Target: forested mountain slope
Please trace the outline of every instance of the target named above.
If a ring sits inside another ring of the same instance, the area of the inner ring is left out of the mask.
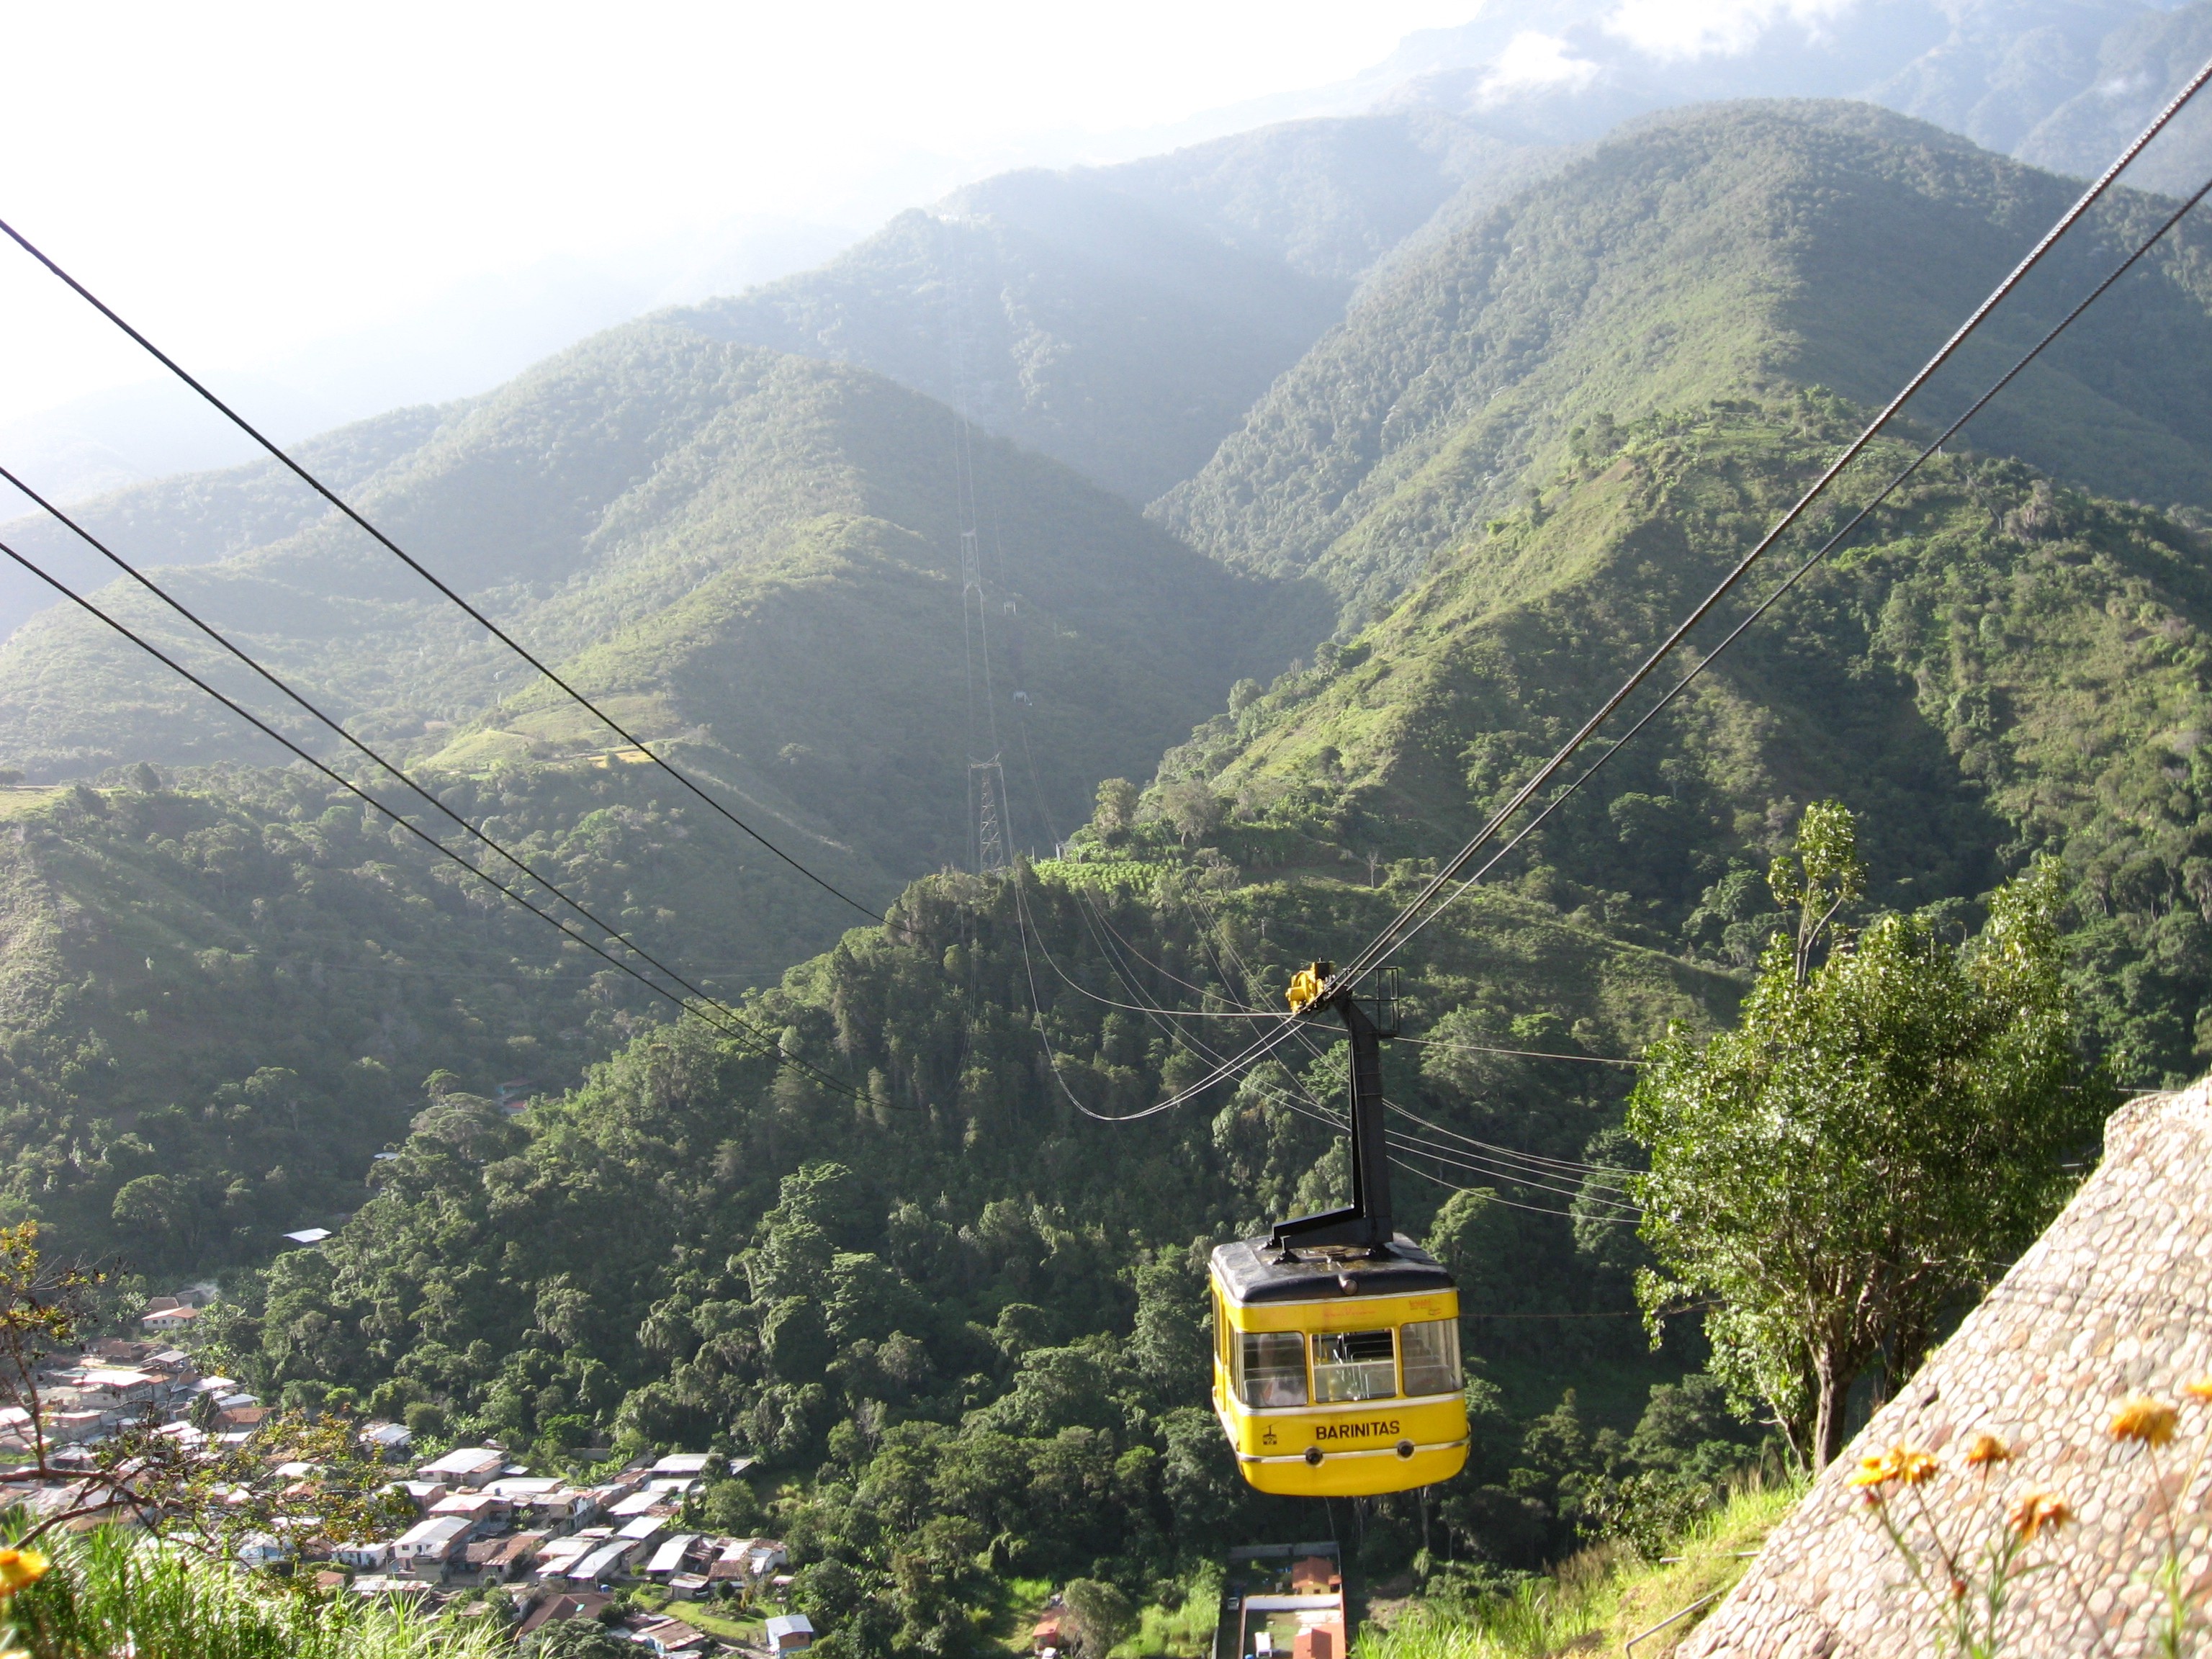
[[[211,562],[284,539],[325,516],[328,507],[276,462],[269,460],[219,471],[184,474],[112,491],[68,509],[88,531],[140,563],[187,564]],[[342,493],[355,490],[422,444],[467,405],[404,409],[337,429],[293,447],[301,461]],[[0,539],[79,589],[105,585],[114,570],[77,537],[42,512],[0,526]],[[0,565],[0,638],[14,631],[28,616],[55,603],[52,591],[9,561]]]
[[[2033,851],[2060,852],[2078,884],[2080,970],[2102,1046],[2124,1082],[2148,1086],[2198,1073],[2212,1047],[2212,817],[2206,815],[2204,733],[2212,730],[2212,544],[2201,514],[2170,516],[2056,488],[2015,460],[1942,457],[1704,677],[1682,703],[1620,755],[1498,874],[1518,890],[1655,945],[1748,963],[1769,905],[1760,875],[1783,824],[1810,799],[1840,799],[1861,815],[1876,905],[1906,908],[1969,900]],[[1164,765],[1154,799],[1192,818],[1188,791],[1212,802],[1218,842],[1231,860],[1273,854],[1293,863],[1442,856],[1473,831],[1817,473],[1862,415],[1820,395],[1663,414],[1593,441],[1531,502],[1455,550],[1381,623],[1268,690],[1251,684]],[[1727,614],[1730,622],[1905,455],[1887,440]]]
[[[653,739],[685,738],[789,836],[828,852],[856,836],[895,882],[961,854],[970,712],[963,646],[956,421],[944,408],[865,371],[771,354],[650,323],[611,331],[459,413],[356,492],[362,509],[428,564]],[[1326,625],[1319,611],[1223,572],[1056,464],[980,436],[970,442],[995,672],[1048,740],[1038,745],[1043,807],[1073,823],[1099,776],[1142,768],[1219,696],[1240,668],[1278,663]],[[233,559],[167,574],[185,599],[331,703],[365,737],[450,769],[599,751],[615,740],[526,686],[526,671],[416,578],[349,526],[326,520]],[[271,757],[270,745],[87,618],[56,611],[0,647],[0,756],[44,780],[144,759],[170,763]],[[103,597],[164,640],[185,639],[149,599],[119,590]],[[215,677],[268,708],[268,692],[221,666]],[[206,644],[183,640],[187,660],[213,661]]]
[[[1338,318],[1357,278],[1464,188],[1484,189],[1540,171],[1543,156],[1434,111],[1411,112],[1274,126],[1115,167],[1008,173],[963,189],[928,210],[909,211],[823,269],[665,317],[719,337],[863,365],[961,408],[981,425],[1060,459],[1139,504],[1197,471],[1256,397]]]
[[[231,769],[167,778],[143,765],[116,787],[0,790],[0,1210],[40,1216],[64,1251],[125,1257],[137,1272],[186,1276],[268,1255],[280,1235],[357,1206],[373,1154],[404,1133],[434,1071],[468,1091],[563,1089],[668,1005],[325,782],[300,774]],[[731,846],[725,826],[632,766],[507,768],[494,781],[444,779],[441,798],[480,822],[600,916],[723,995],[769,981],[841,927],[833,902],[757,852]],[[857,887],[880,872],[817,854],[817,867]]]
[[[1198,1244],[1332,1198],[1346,1169],[1326,1120],[1341,1060],[1317,1047],[1169,1115],[1110,1124],[1201,1073],[1297,963],[1363,941],[1819,467],[1863,414],[1828,394],[1792,393],[1673,411],[1593,435],[1527,507],[1453,549],[1380,624],[1269,685],[1242,682],[1142,796],[1110,789],[1065,859],[995,878],[936,876],[749,1005],[781,1048],[851,1080],[843,1097],[769,1056],[742,1059],[687,1031],[644,1033],[568,1099],[537,1103],[519,1124],[460,1093],[431,1103],[362,1212],[326,1248],[281,1258],[257,1301],[223,1316],[238,1363],[299,1401],[349,1397],[453,1433],[496,1432],[550,1460],[611,1433],[630,1446],[712,1443],[764,1458],[769,1482],[811,1476],[777,1500],[820,1615],[901,1651],[936,1609],[989,1595],[1006,1572],[1093,1571],[1133,1583],[1249,1516],[1195,1392],[1203,1370]],[[1638,1250],[1601,1175],[1634,1160],[1615,1127],[1626,1077],[1571,1056],[1622,1057],[1667,1022],[1722,1021],[1777,915],[1761,874],[1809,799],[1842,799],[1861,815],[1873,881],[1866,908],[1922,908],[1948,927],[2031,851],[2060,852],[2076,884],[2070,941],[2091,1042],[2124,1083],[2192,1070],[2212,990],[2203,738],[2212,728],[2212,545],[2189,521],[2057,487],[2015,459],[1943,457],[1487,884],[1461,898],[1406,951],[1410,1034],[1388,1057],[1402,1216],[1453,1265],[1468,1311],[1479,1454],[1430,1508],[1459,1548],[1498,1567],[1566,1548],[1607,1479],[1741,1455],[1696,1384],[1654,1396],[1633,1438],[1591,1434],[1698,1356],[1641,1357],[1627,1291]],[[1371,1564],[1405,1560],[1418,1514],[1388,1502],[1369,1512]],[[933,1565],[892,1571],[892,1542],[927,1529]],[[1496,1161],[1498,1148],[1599,1173],[1546,1176]],[[1868,488],[1857,481],[1805,530],[1818,537]],[[1146,1008],[1232,1015],[1188,1023]]]
[[[238,1361],[291,1400],[351,1397],[453,1432],[492,1432],[555,1461],[579,1443],[716,1444],[820,1479],[778,1517],[806,1559],[842,1561],[872,1589],[884,1535],[929,1527],[936,1565],[988,1601],[995,1574],[1099,1571],[1138,1579],[1254,1517],[1206,1408],[1201,1242],[1343,1190],[1343,1152],[1288,1072],[1272,1066],[1232,1095],[1118,1127],[1075,1111],[1129,1112],[1203,1069],[1155,1023],[1099,1002],[1132,995],[1106,952],[1121,940],[1143,996],[1187,1005],[1179,979],[1273,999],[1291,963],[1377,923],[1407,890],[1322,881],[1224,888],[1199,866],[1170,859],[1146,870],[1040,866],[1021,882],[931,877],[903,895],[887,929],[857,932],[755,1005],[784,1049],[854,1081],[857,1099],[839,1099],[791,1067],[738,1059],[690,1027],[642,1038],[569,1099],[539,1103],[517,1123],[465,1097],[430,1104],[362,1211],[327,1248],[282,1259],[261,1307],[231,1328]],[[1568,1192],[1453,1193],[1493,1183],[1446,1160],[1399,1177],[1401,1218],[1437,1240],[1461,1274],[1479,1366],[1482,1450],[1437,1515],[1498,1559],[1531,1561],[1564,1536],[1557,1463],[1506,1486],[1518,1427],[1579,1380],[1603,1411],[1634,1419],[1651,1383],[1680,1374],[1683,1353],[1652,1356],[1628,1310],[1632,1244],[1601,1218],[1572,1221]],[[1559,921],[1540,904],[1493,895],[1425,942],[1416,1007],[1466,1042],[1516,1030],[1570,1053],[1631,1044],[1674,1018],[1700,1025],[1733,1006],[1731,979]],[[1391,1051],[1393,1097],[1460,1132],[1575,1157],[1617,1108],[1617,1069],[1449,1051]],[[1317,1042],[1304,1086],[1333,1103],[1341,1054]],[[1400,1550],[1414,1512],[1388,1508],[1369,1519]],[[1216,975],[1226,951],[1248,972]]]
[[[1352,621],[1376,615],[1439,551],[1462,543],[1563,454],[1571,428],[1749,390],[1817,384],[1878,404],[1920,363],[2076,193],[2077,187],[1866,105],[1723,105],[1662,118],[1613,140],[1395,270],[1258,404],[1206,469],[1155,507],[1162,522],[1235,568],[1319,576],[1340,595]],[[2197,370],[2212,354],[2205,255],[2212,233],[2191,225],[2046,355],[1973,428],[1978,447],[2019,454],[2070,481],[2160,503],[2212,500],[2212,382]],[[2068,241],[1909,414],[1946,419],[2109,267],[2112,248],[2159,212],[2152,198],[2122,196],[2087,235]]]

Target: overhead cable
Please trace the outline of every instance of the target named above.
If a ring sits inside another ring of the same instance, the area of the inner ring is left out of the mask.
[[[627,744],[643,754],[696,798],[800,875],[874,921],[884,921],[883,914],[842,890],[756,830],[683,770],[664,757],[403,548],[286,450],[276,444],[4,219],[0,221],[0,230],[331,506]]]
[[[1454,1052],[1530,1058],[1625,1067],[1638,1067],[1646,1063],[1639,1060],[1540,1051],[1533,1051],[1429,1038],[1418,1038],[1401,1036],[1395,1040]]]
[[[1387,1097],[1384,1103],[1389,1110],[1426,1129],[1472,1148],[1550,1172],[1585,1178],[1595,1176],[1626,1176],[1636,1172],[1616,1166],[1551,1158],[1470,1138],[1423,1117]]]
[[[1440,1146],[1437,1143],[1401,1133],[1389,1137],[1389,1146],[1508,1183],[1516,1188],[1559,1195],[1603,1212],[1641,1215],[1641,1206],[1624,1200],[1607,1197],[1587,1187],[1563,1185],[1511,1170]]]
[[[1522,1203],[1500,1197],[1488,1189],[1466,1187],[1394,1154],[1389,1161],[1401,1170],[1425,1178],[1454,1192],[1476,1192],[1483,1194],[1486,1202],[1522,1212],[1567,1219],[1577,1219],[1571,1211]],[[1579,1218],[1599,1224],[1610,1225],[1636,1225],[1629,1218],[1590,1215]]]

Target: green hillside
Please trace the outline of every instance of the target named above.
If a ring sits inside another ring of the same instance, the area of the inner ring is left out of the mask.
[[[1815,471],[1862,413],[1822,393],[1659,414],[1595,438],[1521,511],[1455,549],[1377,625],[1267,686],[1243,681],[1138,799],[1112,790],[1064,857],[996,881],[946,874],[910,886],[883,929],[860,929],[752,1001],[782,1049],[852,1079],[852,1099],[681,1030],[642,1035],[574,1093],[510,1124],[461,1099],[426,1114],[368,1205],[328,1247],[282,1257],[225,1326],[236,1362],[295,1401],[355,1399],[452,1435],[496,1434],[553,1463],[582,1443],[714,1445],[763,1460],[750,1483],[713,1500],[794,1540],[801,1603],[871,1650],[909,1651],[947,1608],[999,1606],[1012,1576],[1087,1573],[1179,1598],[1176,1569],[1231,1538],[1327,1523],[1237,1487],[1202,1403],[1201,1246],[1340,1194],[1346,1166],[1319,1109],[1340,1087],[1341,1057],[1316,1044],[1177,1112],[1113,1126],[1074,1111],[1131,1114],[1202,1073],[1246,1028],[1163,1016],[1273,1001],[1293,965],[1362,941]],[[1943,458],[1492,884],[1457,902],[1406,952],[1408,1042],[1386,1051],[1385,1091],[1423,1122],[1393,1118],[1401,1214],[1454,1268],[1478,1370],[1470,1469],[1426,1496],[1363,1506],[1358,1560],[1377,1577],[1407,1565],[1425,1523],[1465,1569],[1422,1565],[1431,1595],[1496,1585],[1601,1528],[1604,1496],[1645,1474],[1703,1483],[1748,1455],[1681,1333],[1653,1355],[1630,1316],[1638,1246],[1587,1179],[1511,1173],[1484,1147],[1618,1169],[1638,1155],[1616,1131],[1626,1075],[1572,1058],[1628,1055],[1670,1019],[1695,1030],[1729,1019],[1746,966],[1777,924],[1761,871],[1811,799],[1842,799],[1861,816],[1875,907],[1972,927],[1976,897],[2033,851],[2060,852],[2076,881],[2069,941],[2088,1041],[2124,1082],[2158,1084],[2202,1066],[2212,962],[2203,735],[2212,728],[2207,533],[2189,520],[2068,490],[2008,458]],[[1840,520],[1857,482],[1806,533]]]
[[[1320,577],[1343,599],[1351,623],[1374,617],[1444,549],[1464,542],[1565,458],[1569,431],[1602,415],[1620,420],[1768,387],[1819,385],[1876,404],[1919,365],[2078,190],[1931,128],[1863,105],[1726,104],[1656,119],[1622,135],[1397,268],[1260,402],[1203,471],[1155,507],[1160,522],[1237,568]],[[2020,455],[2068,481],[2160,503],[2212,501],[2212,393],[2195,368],[2212,348],[2204,259],[2211,233],[2192,225],[2047,355],[1974,428],[1979,447]],[[2111,248],[2157,211],[2150,198],[2123,197],[2086,239],[2067,244],[1911,413],[1945,419],[2109,265]]]
[[[1289,123],[1113,167],[1008,173],[963,189],[927,210],[910,210],[823,269],[665,317],[720,338],[862,365],[963,409],[980,424],[1061,460],[1133,502],[1145,503],[1199,469],[1255,399],[1338,319],[1358,277],[1466,187],[1527,174],[1538,155],[1435,112]]]
[[[137,1272],[184,1276],[268,1255],[281,1232],[332,1220],[361,1203],[373,1153],[405,1133],[433,1072],[449,1073],[452,1087],[490,1096],[503,1084],[562,1089],[667,1006],[319,779],[235,768],[163,779],[143,766],[122,786],[0,791],[0,1209],[41,1218],[63,1250],[125,1255]],[[582,765],[511,768],[492,781],[449,781],[442,798],[481,821],[613,926],[630,930],[708,988],[734,997],[837,933],[832,902],[757,853],[732,853],[696,804],[676,800],[638,768]],[[872,875],[866,865],[823,864],[847,881]]]
[[[1113,937],[1150,963],[1133,981],[1173,1007],[1192,1005],[1177,979],[1231,995],[1278,994],[1291,963],[1378,922],[1407,887],[1308,880],[1224,888],[1200,865],[1167,863],[1133,886],[1099,866],[1038,866],[1013,884],[946,875],[910,887],[885,929],[857,931],[754,1003],[790,1054],[854,1079],[859,1101],[835,1099],[795,1070],[737,1058],[692,1027],[641,1037],[568,1099],[539,1103],[517,1124],[459,1097],[427,1112],[362,1211],[328,1246],[279,1258],[260,1303],[231,1316],[229,1359],[295,1401],[349,1396],[453,1434],[494,1433],[556,1464],[576,1444],[708,1443],[766,1459],[757,1492],[792,1481],[770,1525],[874,1587],[899,1536],[928,1528],[933,1566],[979,1607],[997,1605],[1002,1576],[1098,1571],[1141,1584],[1218,1547],[1222,1528],[1321,1523],[1243,1492],[1203,1404],[1202,1243],[1292,1203],[1327,1200],[1346,1178],[1328,1127],[1287,1107],[1297,1085],[1279,1067],[1182,1112],[1117,1127],[1079,1116],[1060,1085],[1097,1111],[1128,1112],[1203,1066],[1142,1018],[1097,1000],[1129,995],[1103,954]],[[1520,1429],[1580,1382],[1586,1408],[1626,1427],[1688,1356],[1646,1351],[1614,1229],[1570,1221],[1567,1195],[1445,1166],[1400,1177],[1401,1216],[1461,1264],[1479,1365],[1484,1450],[1437,1516],[1500,1559],[1532,1561],[1565,1536],[1553,1462],[1507,1483]],[[1618,1050],[1676,1018],[1700,1025],[1733,1006],[1735,980],[1563,922],[1540,904],[1496,895],[1428,944],[1413,1016],[1471,1042],[1508,1012],[1565,1052]],[[1393,1049],[1392,1095],[1458,1131],[1574,1157],[1617,1109],[1621,1073],[1601,1066]],[[1402,1558],[1415,1515],[1410,1498],[1369,1511],[1378,1559]],[[1297,1062],[1328,1101],[1341,1057],[1320,1045]],[[892,1607],[932,1603],[902,1577]]]
[[[88,531],[140,563],[196,564],[214,562],[283,539],[327,515],[328,507],[272,459],[216,471],[186,474],[118,489],[67,509]],[[301,461],[342,493],[352,491],[425,442],[466,405],[399,410],[315,437],[293,447]],[[0,539],[76,587],[101,586],[112,575],[112,567],[43,512],[0,526]],[[54,602],[52,591],[9,562],[0,573],[0,635],[11,632],[29,616]]]
[[[2068,491],[2010,459],[1946,456],[1877,514],[1852,549],[1787,599],[1500,874],[1516,890],[1662,948],[1747,964],[1769,907],[1759,873],[1807,800],[1839,798],[1862,815],[1877,904],[1903,908],[1969,900],[2033,850],[2061,852],[2079,883],[2079,966],[2119,1075],[2147,1086],[2196,1075],[2212,1050],[2212,821],[2202,805],[2203,733],[2212,730],[2212,591],[2203,516],[2161,514]],[[1863,416],[1822,397],[1653,416],[1595,443],[1516,514],[1452,552],[1382,621],[1305,672],[1247,688],[1164,763],[1152,798],[1165,810],[1196,781],[1218,805],[1216,840],[1232,860],[1271,848],[1294,864],[1442,856],[1470,834],[1806,484]],[[1795,543],[1801,550],[1905,453],[1887,443]]]
[[[966,755],[988,744],[968,727],[953,419],[946,410],[868,373],[711,342],[691,331],[645,324],[599,336],[457,415],[360,490],[365,512],[652,738],[685,739],[786,835],[831,857],[855,833],[895,881],[961,855]],[[1077,822],[1099,776],[1144,769],[1243,672],[1278,664],[1326,626],[1325,611],[1221,571],[1060,466],[995,440],[973,444],[995,680],[1006,708],[1017,690],[1033,725],[1044,816]],[[230,560],[169,573],[183,596],[340,711],[362,736],[453,769],[602,750],[614,739],[523,685],[523,671],[422,583],[349,527],[325,520]],[[146,759],[171,764],[271,758],[270,745],[88,620],[58,611],[36,619],[0,650],[0,756],[40,781]],[[197,665],[215,660],[148,599],[105,595]],[[219,663],[214,677],[265,709],[270,694]],[[1049,837],[1034,819],[1019,830],[1033,844]]]

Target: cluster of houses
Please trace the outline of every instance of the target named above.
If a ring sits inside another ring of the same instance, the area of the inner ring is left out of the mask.
[[[196,1446],[210,1440],[237,1444],[248,1440],[269,1412],[231,1378],[201,1376],[190,1353],[157,1342],[106,1337],[90,1343],[82,1352],[50,1355],[40,1365],[36,1378],[42,1436],[46,1447],[68,1449],[92,1443],[153,1416],[165,1420],[163,1431]],[[16,1405],[0,1408],[0,1455],[28,1455],[36,1439],[27,1407]]]
[[[641,1461],[593,1485],[532,1474],[499,1447],[461,1447],[421,1464],[392,1486],[410,1503],[416,1519],[388,1539],[330,1546],[327,1559],[299,1559],[290,1540],[267,1535],[247,1540],[240,1555],[248,1565],[313,1572],[325,1588],[392,1599],[430,1601],[478,1586],[507,1586],[525,1636],[549,1621],[570,1619],[606,1620],[650,1653],[690,1658],[726,1650],[726,1644],[676,1616],[676,1603],[731,1598],[780,1609],[791,1584],[785,1547],[774,1539],[718,1536],[684,1526],[684,1500],[702,1486],[710,1459],[694,1453]],[[152,1420],[186,1451],[250,1448],[270,1410],[230,1378],[202,1376],[190,1354],[164,1340],[193,1308],[181,1300],[149,1310],[146,1340],[106,1338],[44,1361],[36,1377],[40,1431],[57,1480],[52,1492],[25,1493],[33,1509],[70,1502],[82,1489],[67,1477],[73,1463],[89,1463],[96,1442]],[[814,1635],[805,1615],[776,1610],[766,1621],[765,1647],[775,1656],[810,1647]],[[404,1425],[372,1422],[360,1431],[364,1449],[404,1467],[414,1437]],[[0,1455],[29,1457],[40,1437],[25,1407],[0,1408]],[[661,1612],[613,1617],[618,1591],[658,1586]],[[312,1478],[308,1466],[278,1465],[269,1471],[275,1480]]]
[[[750,1601],[781,1595],[790,1584],[785,1547],[776,1540],[730,1537],[688,1530],[681,1524],[684,1499],[701,1486],[708,1457],[682,1453],[638,1463],[599,1485],[575,1486],[557,1478],[532,1475],[497,1447],[458,1448],[416,1468],[413,1479],[396,1483],[412,1502],[419,1520],[391,1539],[337,1547],[334,1565],[356,1572],[352,1589],[363,1595],[422,1595],[436,1588],[511,1584],[531,1593],[519,1635],[558,1618],[598,1618],[619,1588],[647,1583],[665,1589],[668,1604],[732,1593]],[[688,1654],[715,1650],[713,1640],[675,1618],[632,1632],[653,1652]],[[778,1653],[810,1646],[813,1632],[803,1614],[780,1614],[767,1620],[769,1644]]]

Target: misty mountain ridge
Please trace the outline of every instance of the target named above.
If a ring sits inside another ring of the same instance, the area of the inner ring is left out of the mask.
[[[647,322],[600,335],[470,406],[352,428],[355,446],[331,451],[365,514],[648,738],[703,743],[738,791],[840,848],[855,829],[892,883],[963,856],[961,801],[927,781],[961,774],[971,749],[963,641],[956,420],[951,412],[866,371],[711,341],[696,331]],[[1264,671],[1326,629],[1326,612],[1285,587],[1231,575],[1048,459],[988,437],[970,441],[979,499],[988,507],[994,661],[1040,732],[1041,810],[1078,822],[1098,775],[1143,770],[1244,672]],[[251,471],[137,504],[173,512],[175,546],[213,533],[193,518],[259,525],[270,539],[216,562],[162,573],[179,597],[397,756],[451,769],[595,753],[617,742],[593,721],[526,684],[526,670],[395,560],[337,518],[288,519],[298,495]],[[74,610],[39,616],[0,650],[0,750],[40,779],[149,759],[172,765],[275,759],[270,743]],[[293,730],[299,721],[148,597],[116,585],[101,599]],[[102,525],[127,543],[146,537],[125,521]],[[1042,819],[1020,826],[1032,843],[1052,839]]]
[[[981,424],[1061,459],[1140,505],[1197,469],[1256,396],[1339,317],[1358,278],[1462,191],[1485,181],[1525,179],[1541,165],[1536,155],[1431,111],[1290,125],[1116,167],[1006,173],[901,217],[824,268],[666,318],[722,338],[863,365],[962,409]]]
[[[1825,386],[1876,406],[1918,366],[2077,192],[2074,185],[1868,104],[1752,101],[1649,117],[1396,265],[1364,291],[1347,319],[1268,391],[1201,471],[1155,503],[1153,515],[1195,546],[1241,569],[1322,580],[1342,598],[1350,625],[1379,616],[1426,564],[1517,499],[1528,477],[1561,463],[1572,428],[1786,385]],[[2212,504],[2212,395],[2194,368],[2212,354],[2212,293],[2202,274],[2211,234],[2190,221],[1978,419],[1964,441],[2022,457],[2082,485],[2161,503]],[[2157,198],[2121,191],[2066,241],[1906,412],[1923,422],[1947,419],[2108,270],[2114,256],[2164,214]]]
[[[1547,144],[1589,143],[1628,118],[1686,104],[1756,97],[1842,98],[1873,102],[1950,129],[2020,161],[2078,176],[2094,175],[2211,52],[2212,8],[2200,0],[2171,7],[2135,0],[1864,0],[1800,15],[1795,8],[1746,9],[1732,15],[1692,20],[1603,0],[1537,0],[1537,3],[1486,4],[1467,25],[1416,32],[1381,63],[1341,83],[1263,102],[1264,119],[1429,106],[1476,123],[1502,140]],[[2130,183],[2168,192],[2194,187],[2212,164],[2212,118],[2192,110],[2140,162]]]

